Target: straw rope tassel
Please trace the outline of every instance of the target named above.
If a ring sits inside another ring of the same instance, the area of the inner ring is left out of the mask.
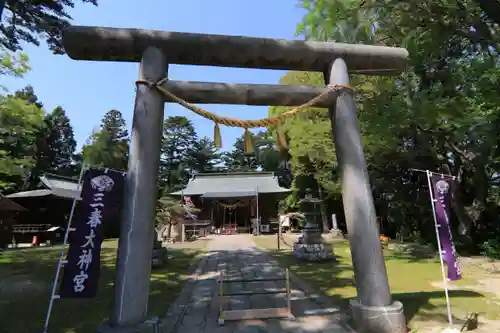
[[[214,124],[214,143],[216,148],[222,148],[221,134],[219,125],[216,121]]]
[[[245,128],[244,139],[244,149],[245,153],[250,154],[254,152],[251,135],[250,130],[249,132],[248,128]]]

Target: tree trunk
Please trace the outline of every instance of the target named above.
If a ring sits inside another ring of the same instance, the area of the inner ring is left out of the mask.
[[[471,246],[473,242],[471,233],[472,233],[473,220],[469,214],[463,202],[461,193],[460,192],[460,185],[458,185],[453,198],[453,209],[456,215],[457,219],[459,223],[459,238],[467,247]]]

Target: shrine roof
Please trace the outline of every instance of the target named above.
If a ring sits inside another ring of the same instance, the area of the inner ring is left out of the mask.
[[[0,194],[0,211],[15,212],[17,212],[26,211],[27,209],[4,196],[5,195]]]
[[[69,178],[53,175],[47,175],[49,174],[40,177],[40,189],[33,190],[14,193],[6,196],[8,198],[14,199],[18,198],[39,197],[52,196],[69,199],[75,199],[80,200],[80,196],[81,188],[75,180]]]
[[[171,195],[197,196],[201,196],[205,198],[251,197],[258,194],[287,193],[291,191],[278,185],[278,181],[273,172],[231,172],[227,173],[203,173],[197,174],[191,178],[186,187],[182,190],[171,193]]]

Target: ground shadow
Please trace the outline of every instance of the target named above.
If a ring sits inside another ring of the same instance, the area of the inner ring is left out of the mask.
[[[439,259],[436,251],[428,246],[417,244],[406,244],[392,243],[392,244],[384,246],[384,257],[386,261],[394,259],[405,260],[409,262],[419,262],[425,260],[434,260],[438,261]],[[388,248],[392,248],[389,250]]]
[[[419,317],[425,320],[430,320],[446,322],[448,321],[446,313],[446,303],[437,306],[430,303],[434,299],[444,299],[445,297],[444,291],[432,291],[428,292],[393,293],[393,299],[403,302],[404,310],[407,322],[413,319],[418,314]],[[484,297],[483,294],[467,290],[449,290],[449,296],[452,303],[454,298],[477,298]],[[439,312],[435,312],[440,308],[441,308]],[[461,319],[455,318],[463,321],[463,318]]]
[[[47,247],[42,248],[34,248],[10,250],[0,252],[0,312],[2,316],[2,328],[7,332],[29,333],[42,331],[44,323],[57,264],[60,254],[60,247]],[[101,267],[98,292],[97,296],[91,299],[63,299],[55,300],[49,327],[49,331],[53,333],[64,333],[68,332],[83,333],[94,331],[98,325],[105,321],[111,312],[113,291],[113,283],[115,276],[115,268],[116,248],[103,248],[101,252]],[[148,309],[151,315],[164,315],[168,308],[169,302],[177,297],[182,287],[191,262],[198,254],[197,250],[183,251],[179,249],[169,250],[169,261],[163,268],[153,270],[151,280],[151,291]]]
[[[353,272],[351,266],[347,264],[348,258],[345,256],[341,262],[333,263],[329,262],[321,263],[299,261],[292,257],[289,252],[273,250],[266,251],[273,256],[284,267],[290,267],[292,271],[296,273],[298,277],[309,283],[312,287],[326,295],[345,312],[348,313],[349,300],[356,296],[355,280],[352,278]],[[408,323],[418,315],[418,319],[447,322],[446,307],[445,298],[444,291],[419,291],[418,288],[415,292],[393,293],[393,299],[403,302],[406,319]],[[394,253],[388,252],[385,257],[386,261],[397,260],[401,260],[410,263],[427,260],[432,260],[433,256],[430,252],[416,250],[403,253],[399,252]],[[450,290],[449,295],[453,305],[454,299],[461,299],[465,298],[476,299],[484,298],[484,294],[469,290]],[[464,318],[454,318],[457,323],[463,322]],[[436,263],[440,262],[436,258]],[[412,286],[407,286],[410,290]],[[475,309],[471,308],[472,313]]]
[[[317,262],[313,262],[298,260],[296,259],[288,253],[279,251],[268,251],[279,263],[291,269],[298,277],[307,281],[320,290],[317,291],[327,292],[332,289],[345,288],[355,288],[354,281],[352,277],[352,267],[346,265],[339,261],[335,262],[331,261]]]

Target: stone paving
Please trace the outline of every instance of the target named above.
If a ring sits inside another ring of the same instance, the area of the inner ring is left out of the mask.
[[[277,262],[255,247],[249,235],[231,235],[229,236],[214,236],[209,254],[198,267],[195,273],[187,283],[178,299],[171,307],[162,327],[162,332],[169,333],[262,333],[267,332],[280,333],[284,332],[345,333],[354,331],[344,324],[344,318],[337,308],[332,307],[327,299],[314,293],[311,288],[294,276],[291,277],[292,299],[292,312],[295,318],[291,320],[285,319],[252,320],[240,321],[226,321],[222,326],[218,324],[219,305],[218,300],[218,286],[216,279],[218,272],[224,272],[226,279],[238,279],[264,278],[284,276],[284,270],[278,266]],[[224,310],[250,309],[279,307],[286,307],[286,294],[280,295],[274,295],[259,295],[227,297],[224,306]],[[233,283],[224,289],[230,292],[248,290],[279,289],[284,288],[284,281],[244,282]]]

